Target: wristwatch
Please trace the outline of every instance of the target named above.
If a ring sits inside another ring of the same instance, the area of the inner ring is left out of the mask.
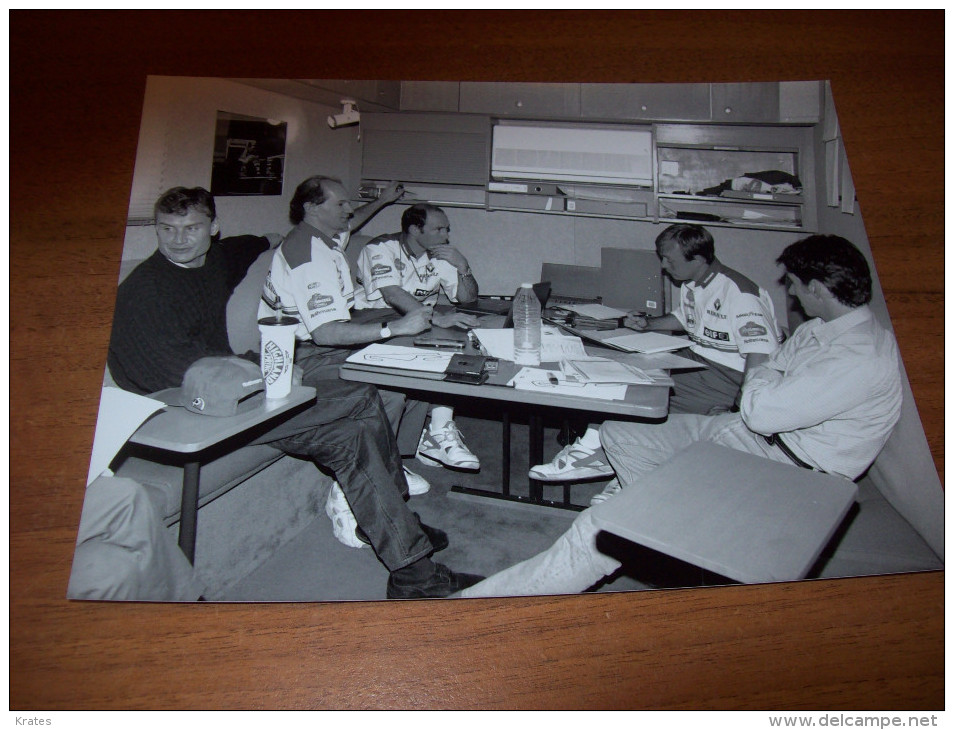
[[[392,337],[392,333],[387,323],[383,323],[381,326],[381,330],[380,334],[382,339],[387,339]]]

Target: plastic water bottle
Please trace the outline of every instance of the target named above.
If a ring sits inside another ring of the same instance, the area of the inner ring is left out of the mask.
[[[518,365],[539,366],[541,349],[541,305],[534,292],[530,283],[522,283],[516,295],[513,305],[515,363]]]

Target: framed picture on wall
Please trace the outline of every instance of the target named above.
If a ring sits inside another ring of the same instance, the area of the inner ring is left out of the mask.
[[[218,196],[282,195],[287,124],[278,120],[257,118],[228,112],[219,111],[217,115],[215,142],[212,167],[211,194]]]

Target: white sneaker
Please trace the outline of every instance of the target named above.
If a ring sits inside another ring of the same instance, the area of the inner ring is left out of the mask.
[[[334,535],[337,540],[348,547],[359,548],[370,547],[358,539],[355,532],[357,524],[346,498],[338,483],[334,481],[329,491],[325,506],[326,513],[332,522]]]
[[[530,478],[543,481],[573,481],[603,478],[611,476],[615,473],[608,463],[602,448],[591,449],[585,446],[577,438],[575,442],[563,448],[550,463],[538,465],[531,468],[529,472]]]
[[[423,430],[416,456],[421,463],[432,464],[436,462],[458,469],[479,470],[480,466],[479,460],[464,444],[460,432],[453,421],[448,421],[447,425],[433,433],[429,427]]]
[[[603,491],[593,496],[590,501],[590,505],[593,506],[604,502],[622,491],[622,487],[617,479],[613,479],[604,487]]]
[[[424,494],[428,492],[430,488],[430,484],[426,479],[404,467],[404,472],[406,480],[408,484],[410,497]]]

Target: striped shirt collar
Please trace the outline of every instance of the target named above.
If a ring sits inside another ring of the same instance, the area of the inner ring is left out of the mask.
[[[723,271],[723,266],[715,257],[713,260],[697,279],[694,279],[693,282],[697,287],[704,288],[715,278],[715,276]]]
[[[313,237],[319,238],[328,248],[333,250],[339,248],[339,242],[326,234],[314,226],[302,220],[298,225],[304,232],[308,233]]]

